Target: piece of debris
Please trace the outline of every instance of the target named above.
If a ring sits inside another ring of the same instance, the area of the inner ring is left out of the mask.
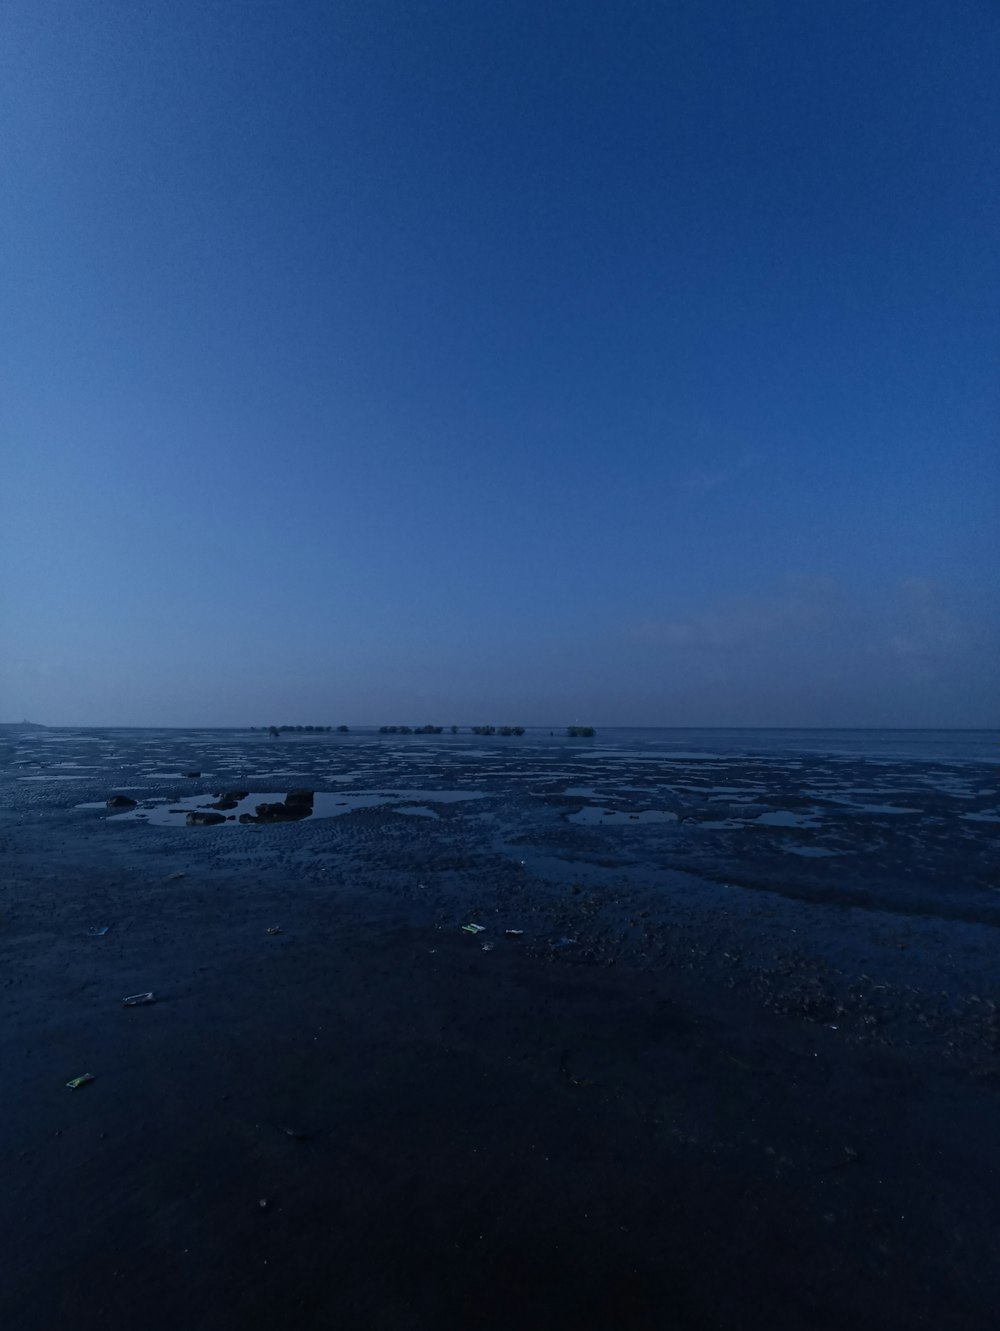
[[[109,931],[109,926],[102,926],[100,927],[90,927],[88,930],[88,936],[95,937],[105,936]]]
[[[268,1199],[264,1198],[260,1198],[258,1204],[261,1209],[267,1209],[268,1205]]]
[[[279,1130],[288,1137],[293,1140],[302,1142],[310,1139],[311,1134],[297,1127],[279,1124]]]
[[[65,1085],[71,1089],[77,1089],[95,1080],[94,1074],[86,1073],[71,1079]]]
[[[180,871],[168,875],[165,881],[175,881],[183,878],[186,876],[184,872]]]
[[[482,944],[482,951],[487,952],[494,950],[494,944],[489,942]]]
[[[561,1073],[570,1085],[577,1087],[585,1087],[594,1085],[594,1081],[578,1078],[572,1074],[569,1067],[570,1050],[566,1050],[561,1054],[559,1065]]]
[[[467,923],[462,926],[463,931],[467,932],[474,935],[481,933],[485,931],[485,926],[473,923]]]
[[[551,945],[556,948],[561,948],[576,945],[578,941],[576,938],[568,937],[559,937],[559,939]]]
[[[122,1007],[133,1007],[153,1004],[156,1001],[153,992],[148,991],[146,992],[132,995],[127,997],[122,1000]]]
[[[518,937],[523,936],[525,930],[521,929],[505,929],[505,937]]]
[[[827,1168],[827,1172],[836,1169],[856,1163],[861,1159],[859,1150],[849,1145],[843,1148],[843,1157],[830,1164]]]
[[[190,771],[183,773],[185,778],[192,779],[200,778],[202,772],[198,771]]]
[[[266,933],[271,936],[277,935],[282,932],[280,926],[275,925],[267,928]]]

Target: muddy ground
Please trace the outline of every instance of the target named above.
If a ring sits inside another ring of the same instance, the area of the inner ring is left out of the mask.
[[[392,738],[50,731],[0,741],[0,1065],[3,1075],[0,1319],[10,1328],[313,1328],[391,1331],[431,1328],[781,1328],[995,1328],[1000,1290],[1000,910],[996,768],[981,763],[773,753],[700,753],[648,743]],[[188,828],[168,812],[235,787],[270,795],[301,786],[344,796],[343,812],[290,824]],[[140,802],[121,819],[98,806],[113,792]],[[121,997],[149,989],[155,1005],[123,1009]],[[73,1091],[64,1083],[86,1072],[95,1080]]]

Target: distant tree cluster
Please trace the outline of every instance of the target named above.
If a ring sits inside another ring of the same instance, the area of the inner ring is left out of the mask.
[[[491,726],[475,726],[471,727],[472,732],[477,735],[490,736],[498,734],[502,736],[523,735],[525,732],[525,728],[521,726],[503,726],[499,727]]]
[[[293,725],[270,726],[272,732],[276,731],[279,733],[289,732],[294,733],[304,733],[327,732],[332,731],[333,726]]]
[[[379,733],[390,734],[442,734],[445,727],[441,726],[427,725],[415,728],[407,726],[379,726]],[[452,727],[453,734],[457,731],[457,727]]]
[[[567,727],[566,733],[568,737],[585,738],[593,737],[596,733],[594,727],[588,726],[571,725]]]
[[[273,725],[260,728],[265,729],[273,736],[288,732],[293,733],[328,733],[334,730],[334,726],[308,725],[284,725],[278,726]],[[345,725],[341,725],[336,728],[339,733],[349,733],[349,728]],[[250,727],[251,731],[256,731],[258,727]]]

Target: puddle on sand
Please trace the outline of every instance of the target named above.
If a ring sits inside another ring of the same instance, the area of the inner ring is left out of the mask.
[[[647,810],[636,813],[606,810],[602,808],[588,806],[569,816],[567,821],[577,824],[620,825],[677,822],[677,815],[671,812],[656,810]]]
[[[311,818],[333,818],[359,809],[398,805],[397,812],[424,817],[439,818],[438,813],[424,805],[414,805],[409,802],[418,799],[433,803],[448,803],[485,798],[486,792],[455,790],[421,790],[349,794],[345,792],[315,792],[312,810],[305,818],[288,821],[307,821]],[[195,810],[222,813],[227,821],[214,826],[239,826],[239,816],[244,813],[254,814],[258,804],[284,802],[287,792],[253,792],[230,810],[215,810],[211,806],[215,799],[213,795],[200,794],[175,800],[145,800],[133,809],[109,815],[108,821],[138,821],[157,826],[186,826],[187,813]],[[82,809],[107,809],[104,802],[77,805]]]
[[[485,798],[489,795],[488,791],[465,789],[438,790],[414,789],[391,787],[379,796],[383,802],[410,801],[421,801],[427,803],[452,803]],[[338,798],[352,798],[342,793],[338,792]]]
[[[780,827],[813,828],[821,826],[821,820],[809,814],[802,814],[784,810],[778,810],[765,813],[752,820],[757,825]]]
[[[877,814],[917,814],[921,812],[919,809],[889,805],[867,804],[849,806],[853,809],[861,812]]]
[[[830,794],[821,797],[827,799],[838,806],[838,809],[848,813],[897,814],[914,814],[922,812],[915,808],[882,804],[858,803],[853,800]],[[836,810],[827,810],[831,813]]]

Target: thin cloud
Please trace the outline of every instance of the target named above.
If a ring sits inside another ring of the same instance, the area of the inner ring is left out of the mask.
[[[879,594],[850,595],[831,578],[792,577],[771,596],[711,606],[680,618],[648,618],[633,626],[632,636],[656,645],[664,654],[663,666],[680,678],[695,678],[704,686],[717,668],[730,671],[735,680],[765,680],[784,698],[806,689],[810,695],[875,697],[890,710],[896,699],[931,699],[941,715],[963,718],[948,695],[949,685],[958,698],[990,695],[992,660],[1000,650],[1000,636],[993,621],[963,613],[953,588],[934,579],[914,578],[898,581]]]
[[[691,496],[703,495],[731,484],[756,469],[761,460],[758,454],[749,454],[736,461],[700,467],[692,470],[681,477],[680,487],[683,492]]]
[[[682,619],[660,620],[650,618],[641,622],[636,630],[639,637],[678,649],[697,649],[721,652],[731,651],[808,631],[827,629],[839,618],[847,617],[848,609],[837,584],[831,579],[796,576],[788,578],[786,588],[772,598],[742,599],[720,608],[707,609]]]

